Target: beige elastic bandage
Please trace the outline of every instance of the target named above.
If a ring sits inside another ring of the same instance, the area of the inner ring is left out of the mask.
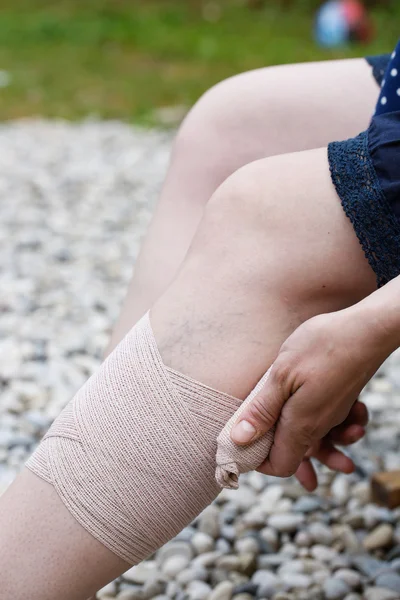
[[[241,404],[240,400],[212,389],[163,365],[147,314],[129,333],[102,365],[100,369],[81,389],[56,420],[27,464],[29,469],[54,486],[63,503],[80,524],[95,538],[129,564],[139,563],[190,523],[220,492],[215,477],[216,438]],[[235,453],[229,462],[237,461]],[[237,462],[239,471],[243,463]]]
[[[216,471],[216,480],[219,486],[224,488],[237,489],[239,485],[238,479],[240,474],[255,470],[267,457],[273,442],[274,434],[274,429],[272,429],[252,444],[243,447],[235,445],[232,441],[230,435],[232,428],[249,403],[253,400],[257,393],[261,390],[269,375],[270,369],[262,378],[237,411],[229,420],[217,438]]]

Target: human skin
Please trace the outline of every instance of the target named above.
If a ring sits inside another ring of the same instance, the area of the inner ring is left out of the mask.
[[[317,150],[263,159],[239,170],[213,193],[212,187],[223,174],[213,175],[213,184],[203,185],[212,200],[197,198],[195,216],[189,209],[188,189],[180,201],[177,197],[174,215],[160,223],[160,207],[157,213],[161,249],[165,250],[165,263],[153,262],[155,282],[143,282],[144,290],[138,293],[136,308],[125,322],[126,331],[161,293],[151,311],[152,325],[165,363],[172,367],[223,391],[244,398],[275,357],[284,341],[301,323],[318,314],[341,310],[358,302],[375,290],[375,277],[364,257],[352,228],[342,210],[330,179],[325,148]],[[100,587],[126,569],[127,565],[90,536],[71,516],[52,487],[25,469],[0,500],[0,557],[3,597],[7,600],[28,596],[32,600],[84,600]],[[376,95],[376,87],[367,77],[363,62],[343,79],[342,85],[354,85],[354,78],[359,74],[360,105],[368,104],[365,117],[373,104],[372,94]],[[153,251],[142,255],[142,277],[151,275],[152,256],[158,252],[153,223]],[[202,220],[185,261],[180,264],[190,242],[190,223],[195,230]],[[172,226],[182,217],[182,237]],[[161,214],[167,214],[173,194],[168,202],[163,201]],[[202,181],[207,175],[206,167],[192,182]],[[337,129],[352,118],[340,115]],[[314,71],[322,88],[323,69]],[[124,329],[119,326],[114,337],[115,344]],[[168,234],[172,252],[169,257],[166,250]],[[176,178],[182,172],[175,163]],[[126,306],[134,306],[132,295]],[[358,131],[349,130],[343,137]],[[167,187],[172,181],[170,172]]]
[[[378,89],[369,66],[363,58],[341,61],[329,61],[260,69],[231,78],[214,87],[195,105],[178,132],[168,173],[154,217],[142,247],[121,313],[114,330],[108,352],[118,343],[133,324],[143,315],[166,288],[177,272],[189,247],[210,197],[224,180],[240,167],[259,158],[320,147],[335,139],[346,139],[366,128],[372,114],[378,94]],[[352,469],[352,462],[332,447],[332,441],[345,446],[363,437],[368,417],[364,404],[356,403],[345,423],[337,429],[312,453],[331,468],[348,472]],[[317,484],[314,473],[309,463],[299,473],[302,484],[308,489],[314,489]]]
[[[207,92],[192,109],[177,134],[167,175],[153,219],[142,246],[124,304],[112,335],[108,352],[123,338],[126,333],[163,293],[176,275],[189,248],[209,200],[224,180],[244,165],[262,158],[327,146],[331,141],[345,139],[357,135],[367,127],[374,110],[379,91],[370,67],[363,58],[264,68],[235,76],[219,84]]]
[[[262,473],[279,476],[296,470],[299,481],[304,481],[310,490],[317,486],[315,471],[310,461],[303,459],[321,451],[321,438],[323,453],[333,443],[332,423],[342,423],[349,409],[361,411],[357,398],[362,390],[383,362],[400,344],[400,325],[395,295],[399,293],[400,277],[356,305],[341,311],[317,316],[302,324],[283,344],[271,370],[270,376],[266,384],[238,421],[231,434],[232,440],[241,445],[248,445],[276,425],[274,440],[269,455],[259,469]],[[351,435],[352,427],[349,422],[346,435]]]

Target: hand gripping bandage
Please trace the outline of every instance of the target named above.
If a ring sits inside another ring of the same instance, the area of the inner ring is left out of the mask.
[[[230,419],[217,438],[216,471],[215,477],[218,484],[221,488],[237,489],[239,485],[238,479],[240,474],[256,469],[267,457],[273,442],[274,434],[274,429],[272,429],[252,444],[243,447],[235,445],[232,441],[230,435],[232,429],[234,425],[247,406],[254,398],[264,385],[269,375],[270,369],[262,378],[237,411]]]
[[[80,524],[95,538],[129,564],[137,564],[174,536],[197,516],[218,494],[219,488],[214,477],[218,435],[241,404],[240,400],[212,389],[163,365],[147,314],[129,333],[102,365],[100,369],[81,389],[56,420],[27,464],[28,468],[52,485],[67,508]],[[254,467],[266,457],[265,453]]]

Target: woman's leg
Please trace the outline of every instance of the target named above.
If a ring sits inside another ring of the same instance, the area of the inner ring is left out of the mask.
[[[313,151],[261,160],[243,168],[226,181],[213,195],[191,249],[178,276],[152,309],[151,318],[159,349],[166,364],[210,385],[239,397],[244,397],[272,361],[284,339],[304,320],[318,313],[340,309],[357,301],[375,288],[375,277],[366,261],[350,224],[343,212],[330,179],[325,148]],[[127,565],[88,534],[70,515],[51,485],[25,470],[0,501],[0,563],[4,600],[12,600],[28,594],[31,600],[84,600],[109,579],[126,569]],[[193,481],[188,477],[184,486],[178,481],[180,502],[186,503]],[[120,451],[137,467],[139,457],[132,448]],[[148,515],[152,515],[152,497],[147,498],[148,489],[144,486],[139,490],[148,505]],[[143,419],[137,426],[151,437],[152,424]],[[211,480],[203,484],[213,486],[213,457],[209,469]],[[175,477],[168,482],[173,496]],[[156,451],[161,440],[154,438],[153,446]],[[203,460],[202,452],[198,452],[194,462]],[[119,384],[108,377],[107,386]],[[114,511],[120,510],[117,497]]]
[[[110,349],[117,343],[166,288],[178,270],[200,221],[205,205],[218,186],[236,170],[246,164],[263,157],[321,147],[336,139],[346,139],[365,129],[371,117],[378,93],[378,87],[373,79],[371,67],[362,59],[355,59],[265,68],[233,77],[211,89],[194,107],[183,124],[176,138],[169,171],[154,218],[142,248],[124,306],[113,334]]]

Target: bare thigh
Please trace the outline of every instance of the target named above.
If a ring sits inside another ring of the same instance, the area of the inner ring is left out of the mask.
[[[265,68],[236,76],[223,82],[207,92],[192,110],[177,135],[168,173],[155,214],[141,251],[120,318],[115,328],[110,348],[114,347],[126,332],[163,292],[174,277],[188,249],[208,201],[216,189],[226,178],[243,165],[264,157],[325,146],[331,141],[350,137],[365,129],[372,114],[378,91],[369,66],[363,58]]]
[[[208,206],[191,248],[176,279],[152,309],[154,324],[164,360],[170,365],[212,386],[239,397],[245,397],[274,360],[282,343],[301,323],[315,315],[342,309],[355,303],[376,289],[375,276],[365,257],[352,227],[343,210],[330,178],[326,148],[259,160],[239,170],[218,189]]]

